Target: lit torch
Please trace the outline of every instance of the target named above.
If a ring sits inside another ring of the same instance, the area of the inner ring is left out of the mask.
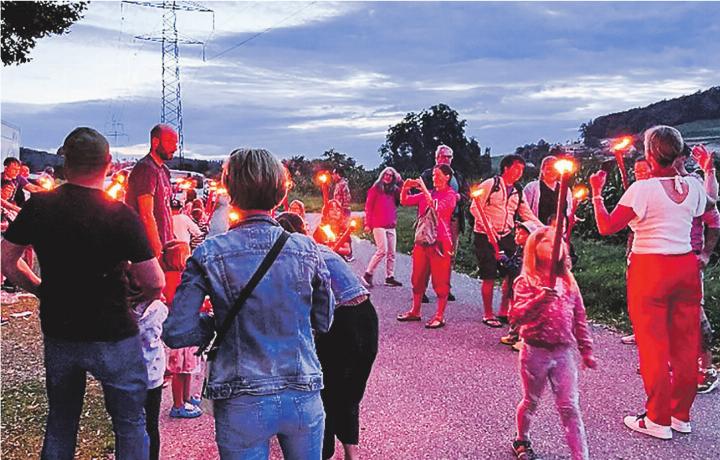
[[[351,219],[348,227],[337,241],[332,247],[333,251],[337,252],[340,247],[349,239],[350,235],[353,231],[359,227],[359,225],[356,219]],[[324,227],[329,227],[328,225]],[[322,230],[325,231],[325,229]]]
[[[630,136],[623,136],[615,141],[611,147],[621,175],[622,184],[624,189],[627,189],[629,185],[628,176],[624,160],[624,156],[627,151],[632,145],[633,138]]]
[[[568,215],[568,221],[566,233],[566,238],[569,244],[573,227],[578,219],[576,215],[576,212],[579,204],[585,200],[589,196],[589,191],[587,187],[581,184],[574,187],[572,191],[572,207],[571,211]]]
[[[328,224],[320,226],[320,227],[329,242],[335,242],[337,237],[336,236],[331,227],[329,224]]]
[[[575,163],[571,160],[566,158],[562,158],[555,161],[554,166],[556,170],[560,175],[558,200],[556,205],[555,226],[555,234],[553,242],[550,271],[550,278],[549,287],[554,288],[556,283],[557,273],[555,267],[560,254],[560,245],[562,244],[565,213],[564,210],[567,199],[568,185],[570,178],[575,170]]]
[[[47,191],[51,191],[54,187],[54,181],[49,177],[45,176],[42,176],[38,178],[38,185]]]
[[[320,171],[317,176],[317,182],[319,182],[321,187],[323,198],[323,205],[327,204],[329,200],[329,193],[328,188],[329,190],[330,174],[326,171]]]
[[[240,215],[237,210],[233,209],[228,213],[228,215],[230,224],[232,225],[240,221]]]
[[[476,206],[480,219],[481,225],[482,225],[489,242],[493,248],[496,260],[500,260],[502,256],[497,239],[497,236],[494,230],[491,226],[483,208],[478,201],[484,193],[484,190],[478,186],[474,186],[471,190],[470,194],[473,200],[476,200]]]

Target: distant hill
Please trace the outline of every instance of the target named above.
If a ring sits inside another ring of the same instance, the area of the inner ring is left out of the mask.
[[[581,126],[581,132],[586,145],[593,145],[600,140],[625,134],[637,134],[654,125],[661,124],[679,127],[687,137],[720,136],[720,85],[701,92],[669,100],[664,100],[644,107],[611,114],[599,117],[592,121]]]
[[[64,157],[56,154],[32,149],[24,147],[20,147],[20,161],[29,165],[32,172],[39,172],[47,166],[53,166],[58,174],[62,176],[62,168],[64,164]],[[192,159],[186,158],[181,161],[178,157],[167,162],[168,168],[198,172],[210,176],[215,176],[219,175],[222,168],[222,161],[218,160],[210,160]]]

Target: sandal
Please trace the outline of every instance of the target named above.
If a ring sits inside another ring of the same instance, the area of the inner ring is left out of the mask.
[[[445,319],[435,317],[425,324],[425,328],[431,329],[435,329],[440,328],[445,326]]]
[[[410,312],[401,313],[397,315],[396,319],[401,322],[419,321],[421,320],[421,316],[412,314],[412,312],[408,311]]]
[[[498,320],[494,318],[482,318],[482,323],[489,327],[494,328],[500,328],[502,327],[502,323]]]

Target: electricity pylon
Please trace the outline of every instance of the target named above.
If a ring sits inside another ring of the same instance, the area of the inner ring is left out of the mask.
[[[179,38],[177,26],[177,11],[201,12],[214,14],[213,10],[194,2],[186,1],[167,1],[157,2],[127,1],[123,3],[163,9],[162,32],[160,36],[141,35],[134,38],[161,43],[162,53],[162,86],[161,123],[165,123],[174,127],[178,134],[178,156],[182,162],[184,156],[183,151],[184,143],[182,106],[180,76],[179,45],[204,45],[204,42],[187,38]]]

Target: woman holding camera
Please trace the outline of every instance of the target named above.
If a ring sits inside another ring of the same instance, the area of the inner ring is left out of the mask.
[[[397,321],[421,321],[421,301],[430,277],[437,296],[437,310],[433,318],[424,327],[432,329],[440,328],[445,325],[444,314],[450,289],[450,279],[453,248],[450,223],[459,195],[449,185],[453,170],[446,163],[434,167],[432,174],[434,190],[428,191],[422,179],[407,179],[402,186],[400,199],[402,206],[418,206],[418,218],[422,220],[427,218],[432,208],[437,215],[436,240],[433,244],[425,244],[416,240],[412,255],[412,272],[411,279],[413,295],[413,304],[411,310],[397,316]],[[413,189],[419,190],[421,193],[409,194]]]

